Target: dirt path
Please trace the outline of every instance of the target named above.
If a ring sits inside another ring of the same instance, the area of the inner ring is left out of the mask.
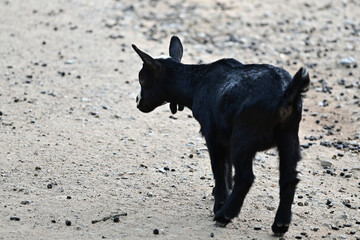
[[[26,1],[0,0],[0,239],[143,239],[150,238],[175,239],[277,239],[271,235],[271,226],[278,203],[278,163],[276,150],[259,153],[254,161],[255,183],[245,201],[241,215],[224,229],[215,227],[212,212],[213,198],[211,194],[213,183],[209,159],[204,141],[198,133],[199,127],[188,109],[171,117],[169,106],[164,106],[149,114],[143,114],[136,110],[135,98],[138,91],[137,74],[142,64],[131,48],[132,42],[153,55],[166,54],[170,37],[176,33],[184,43],[184,63],[210,62],[225,57],[233,57],[245,63],[269,63],[285,68],[292,74],[304,64],[311,73],[312,84],[304,103],[305,110],[300,132],[303,158],[298,168],[301,180],[297,190],[293,207],[293,222],[285,239],[360,239],[360,113],[359,20],[360,4],[357,0],[330,1],[314,3],[310,1],[234,1],[228,0],[216,1],[80,1],[62,0],[56,1],[34,0]],[[156,237],[153,233],[154,229],[160,230]]]

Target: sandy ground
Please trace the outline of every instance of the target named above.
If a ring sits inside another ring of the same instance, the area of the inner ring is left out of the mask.
[[[270,63],[284,68],[292,74],[303,65],[310,69],[312,84],[304,103],[305,110],[300,131],[303,158],[298,167],[301,180],[298,186],[293,207],[293,222],[284,239],[360,239],[360,139],[360,69],[359,65],[360,4],[358,0],[300,1],[234,1],[230,0],[210,1],[146,1],[29,0],[0,0],[0,223],[0,239],[145,239],[149,238],[170,239],[276,239],[270,229],[278,203],[278,157],[275,149],[259,153],[254,161],[255,182],[246,199],[239,217],[225,228],[217,228],[212,220],[213,198],[211,194],[213,182],[208,154],[204,141],[198,132],[199,126],[188,109],[172,116],[167,105],[147,115],[136,110],[135,98],[139,89],[137,75],[142,63],[130,47],[132,43],[153,55],[166,54],[170,38],[174,33],[182,39],[184,47],[183,63],[211,62],[224,57],[233,57],[244,63]],[[153,234],[154,229],[160,230],[158,235]]]

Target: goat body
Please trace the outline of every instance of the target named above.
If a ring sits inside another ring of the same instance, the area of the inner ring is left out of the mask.
[[[239,214],[245,197],[254,180],[252,161],[256,153],[273,147],[278,147],[280,162],[280,204],[272,228],[275,234],[282,235],[287,231],[291,220],[291,206],[298,181],[296,167],[300,157],[298,133],[302,109],[302,94],[307,90],[310,80],[306,69],[302,68],[292,77],[287,71],[270,65],[260,64],[243,64],[233,59],[222,59],[210,64],[188,65],[180,63],[183,51],[181,41],[175,35],[170,42],[170,59],[154,59],[133,45],[134,50],[139,54],[144,64],[139,74],[139,81],[142,88],[137,100],[139,110],[149,112],[166,102],[170,103],[171,112],[176,113],[176,105],[181,111],[184,105],[191,109],[196,120],[200,123],[201,132],[205,139],[208,147],[215,184],[213,191],[215,200],[214,207],[215,221],[223,227]],[[232,178],[232,170],[233,166],[235,170],[234,184]]]

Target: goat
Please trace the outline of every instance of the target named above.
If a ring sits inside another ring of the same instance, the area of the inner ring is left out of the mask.
[[[234,59],[222,59],[209,64],[189,65],[180,63],[183,53],[182,43],[178,37],[174,36],[170,40],[169,58],[153,58],[133,45],[132,46],[143,62],[143,66],[139,73],[140,93],[136,99],[138,109],[142,112],[147,113],[169,101],[172,113],[176,113],[176,105],[181,111],[184,106],[192,110],[194,117],[199,123],[208,148],[215,184],[213,191],[215,201],[213,210],[216,223],[223,227],[239,214],[245,197],[253,183],[255,178],[252,167],[252,160],[257,152],[266,150],[272,147],[277,147],[280,160],[280,202],[272,228],[275,235],[282,235],[287,232],[291,221],[291,207],[294,197],[296,186],[299,181],[296,170],[297,162],[301,159],[298,134],[302,111],[302,96],[308,89],[310,79],[306,68],[301,68],[293,77],[285,70],[271,65],[261,64],[243,64]],[[235,171],[234,178],[232,178],[232,170],[233,166]]]

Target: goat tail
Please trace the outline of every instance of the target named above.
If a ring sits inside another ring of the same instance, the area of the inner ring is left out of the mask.
[[[294,76],[292,80],[287,87],[284,93],[284,100],[288,103],[292,103],[296,96],[297,96],[306,92],[309,88],[310,80],[308,72],[306,68],[302,67],[301,67]]]
[[[291,115],[294,109],[294,101],[296,102],[298,107],[300,106],[300,112],[301,110],[302,101],[301,100],[302,94],[308,91],[310,80],[308,72],[305,67],[301,67],[298,71],[294,76],[292,80],[287,87],[284,92],[282,104],[279,110],[279,113],[280,121],[283,122]]]

